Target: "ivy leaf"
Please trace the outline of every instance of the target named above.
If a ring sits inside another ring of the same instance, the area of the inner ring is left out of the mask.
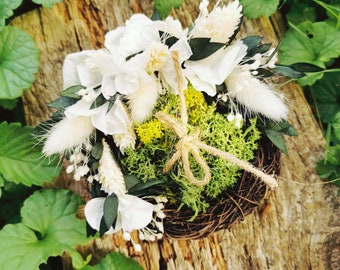
[[[322,79],[318,81],[313,85],[311,87],[312,92],[314,96],[320,117],[321,121],[325,123],[329,123],[333,122],[336,115],[340,110],[340,102],[339,104],[340,96],[340,72],[333,72],[331,73],[326,73]]]
[[[183,1],[184,0],[155,0],[154,3],[154,7],[161,19],[165,19],[168,15],[170,12],[172,8],[178,8],[182,5]]]
[[[16,183],[21,183],[27,186],[36,185],[41,185],[45,182],[50,181],[59,174],[60,170],[57,164],[57,159],[53,162],[44,158],[41,153],[41,146],[35,144],[37,143],[32,136],[33,128],[28,126],[22,127],[20,123],[12,123],[2,122],[0,125],[0,171],[7,180]]]
[[[51,8],[54,4],[62,2],[64,0],[32,0],[33,3],[34,1],[34,3],[43,5],[44,7]]]
[[[242,5],[244,14],[249,18],[257,18],[261,16],[269,17],[271,15],[276,12],[277,9],[280,2],[280,0],[255,0],[257,1],[251,0],[239,0]]]
[[[85,244],[88,240],[85,235],[85,222],[76,218],[76,212],[81,200],[79,196],[68,191],[64,190],[50,190],[37,191],[25,201],[21,211],[22,223],[6,225],[0,232],[0,259],[3,270],[12,270],[39,269],[40,264],[46,262],[49,256],[56,256],[60,255],[64,252],[69,252],[73,261],[73,265],[77,270],[87,264],[81,258],[80,254],[74,251],[74,247],[78,245]]]
[[[334,134],[336,138],[340,141],[340,109],[336,114],[334,118],[334,123],[333,121],[332,126],[334,130]]]
[[[335,165],[339,166],[340,164],[340,144],[337,144],[337,145],[329,147],[325,154],[325,160],[331,164],[331,165]]]
[[[31,36],[21,29],[6,25],[0,33],[0,99],[13,99],[21,96],[24,90],[27,90],[31,86],[35,79],[35,75],[38,71],[39,65],[39,52]]]
[[[22,0],[4,0],[0,1],[0,32],[5,24],[6,19],[11,17],[14,14],[13,11],[14,10],[19,7],[22,2]]]
[[[113,252],[108,254],[97,264],[98,265],[92,266],[87,265],[84,269],[85,270],[141,270],[143,269],[137,262],[130,258],[125,257],[123,254],[117,252]]]

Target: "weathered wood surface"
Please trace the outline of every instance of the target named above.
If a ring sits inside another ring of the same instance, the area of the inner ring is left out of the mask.
[[[279,188],[272,193],[265,209],[260,208],[230,230],[221,231],[209,237],[198,240],[179,240],[165,239],[158,243],[142,243],[143,252],[135,253],[132,247],[119,236],[108,236],[100,240],[96,240],[83,251],[84,253],[93,251],[99,256],[110,250],[117,250],[134,258],[146,269],[318,269],[339,269],[340,261],[340,238],[339,199],[333,186],[329,184],[323,184],[314,170],[315,163],[323,155],[324,138],[314,119],[300,88],[291,83],[281,89],[287,98],[291,112],[289,119],[299,133],[298,137],[286,138],[289,156],[282,156]],[[62,89],[61,69],[64,57],[69,53],[87,49],[96,49],[102,47],[105,32],[121,25],[135,12],[143,12],[150,16],[152,12],[152,4],[150,0],[145,1],[135,0],[126,1],[122,0],[64,0],[64,3],[57,4],[51,9],[41,9],[33,11],[14,20],[12,24],[24,29],[32,35],[36,41],[41,53],[40,57],[41,67],[34,85],[31,90],[26,92],[23,99],[28,123],[34,125],[47,118],[51,112],[45,104],[56,98]],[[279,16],[275,16],[270,19],[244,20],[242,34],[263,35],[265,40],[277,45],[277,41],[282,35],[282,22]],[[178,11],[172,14],[188,24],[198,15],[198,0],[189,1]]]

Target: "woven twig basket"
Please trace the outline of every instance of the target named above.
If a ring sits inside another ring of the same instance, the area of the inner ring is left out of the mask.
[[[243,172],[242,176],[235,186],[226,190],[219,199],[210,201],[210,206],[206,212],[200,214],[191,222],[187,221],[195,214],[191,209],[183,207],[178,211],[176,205],[171,205],[167,204],[165,211],[166,217],[164,220],[164,227],[165,233],[168,237],[178,239],[196,239],[205,237],[216,231],[229,228],[236,222],[242,220],[256,208],[260,206],[265,198],[269,195],[269,187],[251,173]],[[262,168],[265,173],[270,174],[279,174],[279,165],[280,151],[266,138],[262,138],[259,144],[259,148],[257,151],[256,156],[253,160],[252,164],[258,168]]]

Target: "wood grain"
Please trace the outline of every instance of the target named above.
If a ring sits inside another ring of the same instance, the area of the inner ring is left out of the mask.
[[[159,242],[141,242],[142,252],[136,254],[130,243],[126,243],[120,235],[108,236],[94,240],[88,246],[78,248],[85,255],[93,252],[98,259],[111,250],[117,250],[135,259],[146,269],[301,269],[339,269],[340,261],[340,242],[339,199],[333,186],[322,182],[317,175],[314,169],[316,161],[323,155],[324,139],[300,88],[292,82],[281,89],[288,101],[290,112],[289,119],[298,132],[300,136],[286,138],[289,156],[282,155],[279,188],[273,192],[266,203],[267,208],[260,208],[231,229],[218,232],[208,237],[197,240],[180,240],[164,239]],[[152,1],[126,0],[66,0],[50,9],[42,8],[16,18],[11,24],[25,30],[33,36],[40,51],[40,69],[32,89],[26,92],[23,98],[27,122],[32,125],[37,125],[40,121],[48,118],[52,111],[45,105],[56,98],[62,89],[61,69],[64,57],[69,53],[90,49],[97,49],[103,47],[104,33],[124,23],[133,13],[142,12],[150,16],[152,12]],[[275,45],[284,33],[281,17],[277,14],[269,19],[244,20],[241,36],[248,35],[263,35],[265,42],[271,42]],[[190,25],[198,13],[198,0],[186,1],[180,10],[172,12],[173,16],[180,19],[185,25]],[[66,177],[60,180],[67,182]],[[135,234],[133,239],[138,240]]]

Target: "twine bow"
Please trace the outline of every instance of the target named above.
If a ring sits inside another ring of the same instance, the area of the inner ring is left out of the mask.
[[[213,155],[218,156],[231,162],[245,170],[255,175],[271,188],[274,188],[278,186],[276,179],[256,168],[248,162],[239,159],[230,153],[222,151],[206,144],[199,139],[199,132],[198,128],[194,134],[188,134],[187,125],[188,119],[183,88],[183,76],[182,74],[177,51],[173,51],[172,56],[178,80],[178,93],[180,101],[180,114],[181,118],[174,118],[169,115],[159,111],[155,115],[160,122],[166,127],[176,133],[180,140],[175,145],[176,150],[175,154],[167,161],[163,170],[164,173],[168,173],[177,161],[181,158],[182,160],[184,171],[188,181],[198,186],[203,186],[209,183],[211,176],[210,168],[206,163],[200,153],[201,149]],[[203,180],[200,180],[195,177],[191,170],[189,160],[189,154],[191,154],[204,172],[204,176]]]

